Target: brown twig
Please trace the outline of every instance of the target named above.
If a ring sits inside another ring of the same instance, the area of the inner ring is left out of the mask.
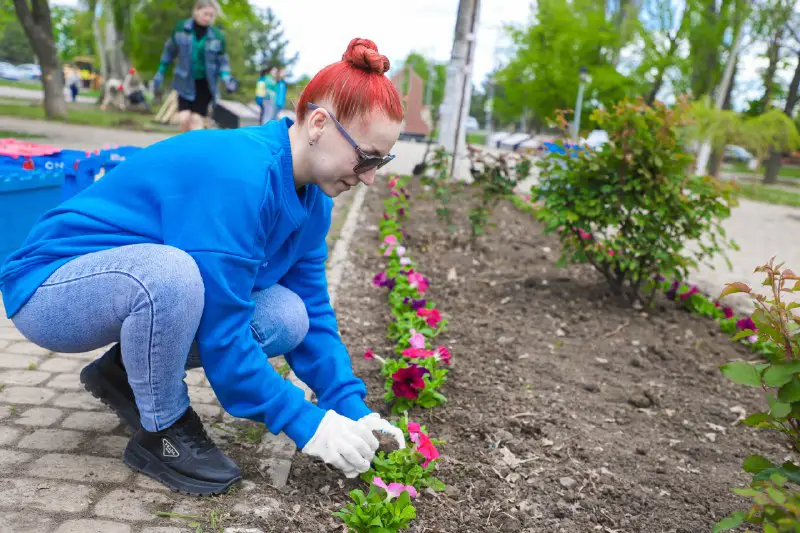
[[[627,327],[630,323],[631,322],[626,320],[625,322],[610,332],[603,335],[607,338],[612,336],[620,332],[623,328]]]

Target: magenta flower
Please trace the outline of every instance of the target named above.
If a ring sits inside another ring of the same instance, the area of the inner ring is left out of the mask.
[[[397,370],[392,376],[393,381],[392,386],[392,392],[398,397],[414,400],[418,398],[419,392],[425,388],[424,375],[429,374],[429,370],[412,363],[409,367]]]
[[[680,286],[680,282],[676,281],[674,281],[666,293],[666,295],[669,299],[674,300],[676,296],[678,290]]]
[[[403,208],[399,208],[397,211],[398,216],[400,217],[404,217],[405,215],[405,209]]]
[[[403,356],[412,359],[423,359],[428,358],[434,356],[434,352],[423,348],[406,348],[402,353]]]
[[[384,257],[391,255],[395,247],[399,244],[398,240],[396,236],[390,234],[385,237],[383,244],[387,247],[384,253]]]
[[[385,272],[381,272],[377,274],[373,277],[372,283],[377,287],[385,287],[388,279],[387,275]]]
[[[442,318],[440,313],[438,309],[430,309],[424,308],[417,310],[417,315],[421,317],[425,318],[427,324],[431,327],[435,328]]]
[[[578,228],[578,231],[580,239],[585,240],[591,239],[592,235],[581,228]]]
[[[425,457],[425,462],[421,465],[426,468],[430,462],[441,457],[437,449],[436,449],[429,436],[422,432],[419,423],[408,423],[408,430],[410,439],[416,446],[418,451]]]
[[[389,181],[388,185],[389,185],[390,188],[392,188],[396,187],[398,181],[398,177],[397,176],[393,176]]]
[[[444,363],[444,364],[451,365],[451,355],[448,349],[444,346],[439,346],[435,351],[435,355],[436,359]]]
[[[418,310],[425,307],[427,303],[427,299],[412,299],[411,301],[411,305],[413,309]]]
[[[754,322],[750,317],[739,319],[736,323],[738,330],[748,330],[757,331],[757,328]]]
[[[364,353],[363,355],[364,359],[368,360],[372,360],[375,358],[375,354],[373,350],[369,347]]]
[[[385,490],[388,498],[398,498],[404,491],[408,493],[411,498],[414,498],[418,496],[416,489],[411,485],[406,485],[399,483],[391,483],[388,485],[379,477],[374,477],[372,483],[377,486]]]
[[[680,299],[681,301],[685,301],[689,299],[693,294],[697,294],[699,292],[697,287],[693,285],[689,290],[684,293],[680,294]]]

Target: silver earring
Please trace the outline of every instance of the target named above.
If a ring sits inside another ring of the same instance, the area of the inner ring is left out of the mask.
[[[309,145],[312,146],[314,145],[314,141],[313,140],[309,140]]]

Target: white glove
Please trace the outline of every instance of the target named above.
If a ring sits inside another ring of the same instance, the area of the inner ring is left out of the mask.
[[[379,445],[378,441],[366,426],[340,415],[332,410],[328,410],[310,441],[302,448],[302,453],[316,457],[341,470],[347,478],[355,478],[358,474],[368,471],[375,453]]]
[[[394,437],[401,449],[405,448],[406,444],[404,434],[402,430],[394,426],[386,420],[380,417],[379,413],[370,413],[357,421],[367,426],[370,431],[380,431],[388,434]]]

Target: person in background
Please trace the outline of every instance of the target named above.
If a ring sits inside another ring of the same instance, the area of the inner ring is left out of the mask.
[[[73,68],[70,70],[66,80],[70,91],[71,96],[71,100],[74,104],[77,100],[81,80],[79,74],[77,70]]]
[[[259,118],[259,124],[264,125],[268,120],[266,117],[266,104],[268,97],[268,85],[269,69],[265,68],[261,70],[256,86],[255,97],[256,104],[259,106],[260,111]]]
[[[126,102],[132,106],[143,106],[150,112],[150,107],[145,97],[144,90],[144,85],[135,68],[130,68],[128,73],[123,81],[123,93],[126,99]]]
[[[196,0],[192,18],[177,23],[170,37],[166,41],[157,74],[153,78],[154,90],[159,91],[163,82],[165,73],[172,62],[176,62],[173,77],[173,87],[178,94],[178,106],[181,131],[203,129],[210,105],[216,98],[218,93],[218,79],[222,79],[230,91],[234,82],[231,76],[224,35],[220,30],[212,25],[220,10],[216,0]]]
[[[277,70],[275,84],[274,83],[275,101],[275,108],[272,120],[277,120],[280,111],[284,108],[286,101],[287,89],[287,85],[285,81],[285,69],[282,68]]]
[[[275,114],[276,82],[278,68],[274,67],[262,71],[262,76],[258,82],[263,84],[260,90],[257,84],[257,92],[263,93],[261,108],[262,112],[260,119],[260,124],[264,124],[274,119]]]

